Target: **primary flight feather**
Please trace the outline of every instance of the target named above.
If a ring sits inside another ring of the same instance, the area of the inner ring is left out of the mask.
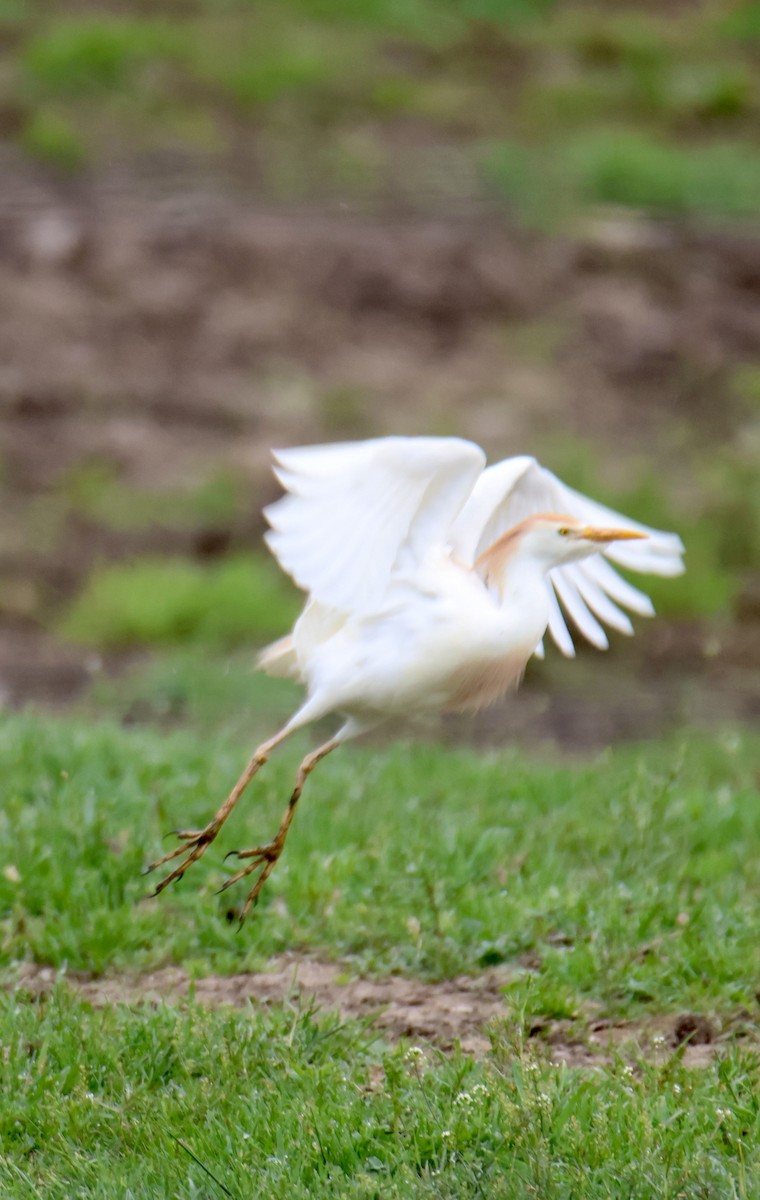
[[[393,717],[483,707],[518,682],[532,654],[543,655],[546,631],[565,656],[575,654],[569,621],[581,636],[603,650],[608,644],[605,625],[627,634],[634,632],[628,612],[651,616],[652,602],[614,569],[613,563],[630,570],[672,576],[683,571],[681,538],[637,523],[572,490],[530,456],[513,457],[488,468],[481,448],[461,438],[390,438],[275,451],[275,473],[286,494],[264,511],[271,528],[265,539],[279,563],[307,595],[305,606],[291,633],[263,651],[258,664],[269,673],[290,676],[306,687],[305,701],[283,728],[257,749],[225,802],[204,830],[177,831],[182,844],[150,866],[151,870],[183,854],[183,860],[158,884],[157,892],[183,875],[211,843],[247,785],[273,751],[292,731],[334,712],[345,718],[337,733],[303,760],[280,828],[273,841],[236,854],[247,863],[224,884],[225,888],[257,870],[258,875],[242,909],[241,922],[253,905],[281,853],[306,778],[317,762],[341,743]]]

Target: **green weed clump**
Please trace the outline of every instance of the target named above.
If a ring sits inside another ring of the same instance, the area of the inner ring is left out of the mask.
[[[44,26],[27,42],[22,59],[29,85],[54,96],[110,93],[136,83],[136,75],[153,60],[178,55],[180,45],[176,28],[165,20],[91,18],[70,18]]]
[[[534,224],[554,221],[588,205],[609,204],[632,207],[662,215],[705,215],[722,213],[740,218],[760,213],[760,162],[739,142],[717,142],[685,147],[633,129],[606,129],[570,135],[564,142],[539,149],[508,140],[484,147],[481,161],[485,177],[522,218]]]
[[[740,144],[715,142],[701,146],[681,147],[632,131],[611,131],[598,134],[578,144],[573,151],[578,164],[582,196],[589,201],[629,205],[667,213],[724,213],[742,216],[756,214],[760,209],[760,163]]]
[[[87,156],[86,148],[75,130],[67,119],[51,111],[40,109],[32,114],[24,125],[21,135],[22,146],[30,155],[55,167],[68,171],[78,170],[85,163]]]
[[[288,631],[301,606],[296,591],[270,561],[253,554],[240,554],[204,566],[188,560],[150,558],[97,568],[61,622],[60,634],[72,640],[103,647],[156,646],[195,642],[218,648],[249,642],[260,642]]]

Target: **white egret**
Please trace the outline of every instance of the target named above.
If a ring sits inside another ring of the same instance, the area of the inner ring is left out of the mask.
[[[184,874],[214,840],[246,787],[279,744],[296,730],[333,712],[345,718],[337,733],[303,759],[280,827],[272,842],[234,853],[246,863],[223,887],[259,871],[241,912],[244,921],[280,856],[306,778],[321,759],[343,743],[390,718],[486,706],[518,683],[532,654],[542,655],[546,629],[563,654],[574,655],[573,641],[562,610],[586,639],[602,650],[608,645],[604,624],[628,635],[634,631],[626,611],[651,616],[651,600],[616,572],[611,563],[636,571],[672,576],[683,571],[681,538],[633,522],[570,489],[530,456],[514,457],[487,468],[483,450],[461,438],[390,438],[277,451],[275,473],[287,494],[264,511],[272,528],[266,539],[279,564],[307,594],[306,605],[291,633],[263,651],[258,664],[270,674],[292,677],[307,688],[305,700],[286,725],[257,748],[228,798],[204,829],[176,831],[182,844],[152,864],[148,871],[185,855],[156,887],[156,894]]]

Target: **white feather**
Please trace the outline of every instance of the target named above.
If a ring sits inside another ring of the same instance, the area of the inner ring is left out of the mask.
[[[372,612],[383,606],[394,573],[414,569],[429,551],[444,544],[453,520],[468,497],[485,464],[484,452],[472,443],[456,438],[388,438],[275,452],[277,475],[289,494],[264,510],[272,529],[265,540],[285,571],[314,599],[327,606],[351,613]]]

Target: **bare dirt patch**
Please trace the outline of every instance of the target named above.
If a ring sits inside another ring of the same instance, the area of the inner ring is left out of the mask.
[[[510,974],[506,968],[488,970],[477,976],[461,976],[437,984],[396,976],[379,979],[351,977],[344,966],[304,956],[285,955],[273,960],[265,971],[224,976],[213,975],[192,981],[181,967],[168,967],[138,975],[122,974],[95,978],[78,973],[63,975],[51,967],[25,963],[8,987],[36,998],[45,997],[61,977],[72,991],[96,1006],[179,1003],[192,996],[197,1003],[208,1006],[258,1007],[290,1003],[309,1005],[339,1013],[344,1018],[367,1019],[391,1039],[407,1038],[450,1051],[458,1044],[464,1052],[482,1058],[492,1047],[487,1029],[511,1018],[502,989]],[[573,1021],[538,1021],[525,1031],[528,1040],[548,1054],[552,1061],[578,1067],[600,1066],[616,1053],[631,1050],[661,1059],[681,1047],[685,1066],[707,1066],[732,1039],[745,1038],[749,1046],[756,1043],[756,1029],[748,1013],[740,1013],[724,1020],[686,1013],[654,1016],[639,1022],[596,1019]]]

